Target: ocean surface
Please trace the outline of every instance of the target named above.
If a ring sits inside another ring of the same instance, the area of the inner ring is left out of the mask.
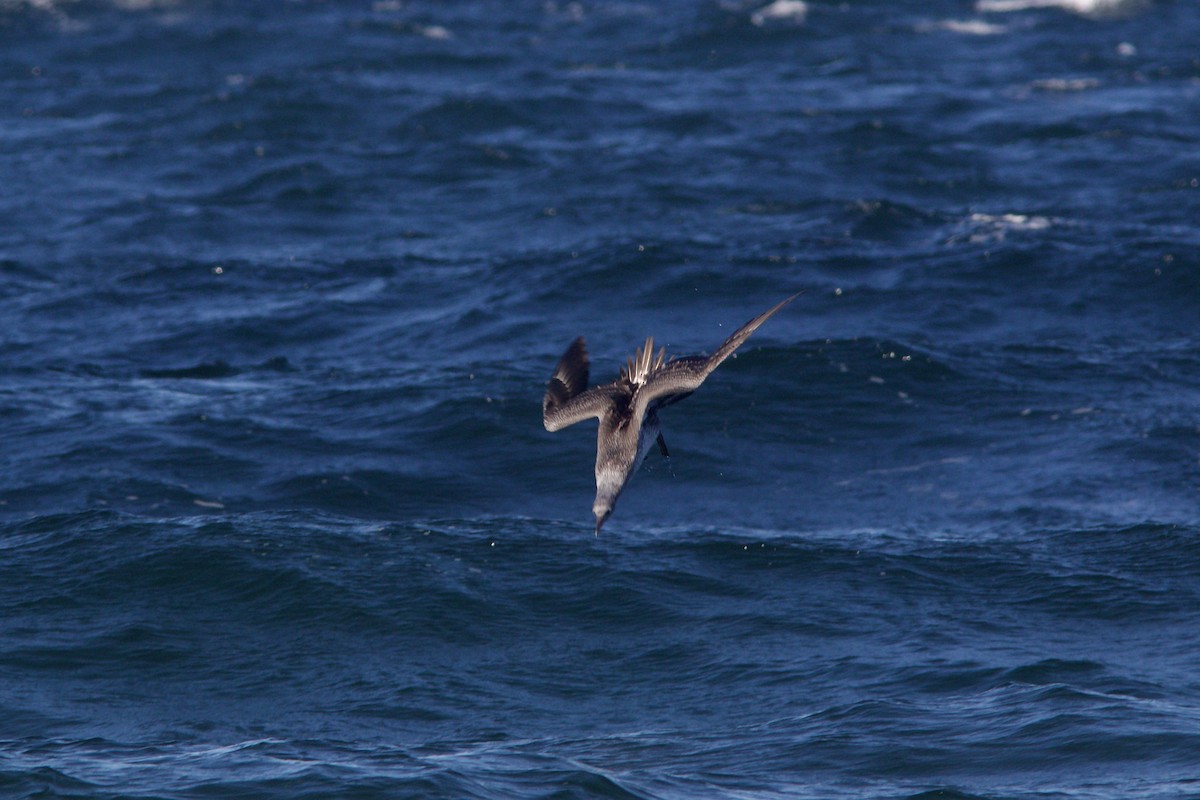
[[[1200,798],[1200,6],[1186,0],[654,0],[521,1],[0,0],[0,798],[465,798],[1073,800]],[[594,381],[608,381],[648,334],[676,356],[710,352],[739,325],[798,289],[806,293],[769,321],[689,399],[662,414],[670,460],[652,452],[598,537],[593,531],[595,423],[547,434],[539,416],[545,382],[570,341],[587,336]]]

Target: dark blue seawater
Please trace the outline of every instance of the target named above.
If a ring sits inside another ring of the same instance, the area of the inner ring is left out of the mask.
[[[19,798],[794,798],[1200,798],[1200,5],[1189,0],[530,1],[0,0],[0,796]],[[608,380],[647,334],[678,355],[710,351],[741,323],[799,288],[807,293],[769,322],[688,401],[663,413],[671,460],[652,453],[599,536],[592,535],[594,423],[545,433],[540,398],[557,358],[576,335],[588,336],[595,380]]]

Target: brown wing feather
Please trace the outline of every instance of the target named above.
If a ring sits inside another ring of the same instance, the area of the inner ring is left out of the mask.
[[[622,391],[616,382],[587,389],[589,374],[589,360],[584,337],[578,337],[570,346],[559,361],[547,386],[543,404],[543,422],[547,430],[555,431],[580,421],[601,416],[622,396]]]
[[[560,359],[550,380],[547,384],[543,405],[544,414],[548,409],[560,406],[575,396],[586,390],[589,376],[589,358],[584,337],[580,336],[574,340]]]
[[[636,399],[642,413],[652,403],[659,407],[681,399],[699,387],[710,373],[725,360],[768,319],[800,295],[802,291],[794,294],[749,321],[737,330],[710,356],[689,356],[669,361],[653,372],[645,384],[638,391]]]
[[[768,319],[804,292],[798,292],[750,320],[736,331],[710,356],[688,356],[664,362],[664,350],[654,353],[652,337],[628,362],[618,381],[588,389],[589,359],[584,338],[578,337],[560,359],[546,389],[543,404],[543,421],[547,430],[554,431],[590,418],[602,418],[612,408],[629,404],[631,391],[634,405],[632,417],[640,420],[652,403],[657,408],[681,400],[699,387],[710,373],[725,360]]]
[[[624,383],[616,382],[594,387],[572,398],[562,405],[544,408],[543,419],[545,428],[552,432],[582,421],[593,418],[601,418],[619,404],[628,404],[629,392]]]

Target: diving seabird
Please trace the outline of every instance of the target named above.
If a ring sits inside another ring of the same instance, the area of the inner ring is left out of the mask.
[[[798,292],[752,319],[736,331],[711,355],[665,359],[665,347],[654,355],[654,339],[650,337],[621,370],[619,377],[612,382],[588,389],[589,360],[584,337],[576,338],[559,361],[547,387],[543,403],[543,420],[546,429],[552,432],[592,417],[599,420],[595,474],[597,490],[593,508],[597,533],[611,514],[619,495],[655,442],[664,457],[669,455],[660,427],[658,410],[686,398],[765,321],[804,292]]]

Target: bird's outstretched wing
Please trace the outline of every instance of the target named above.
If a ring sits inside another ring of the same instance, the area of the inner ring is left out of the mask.
[[[584,337],[579,337],[571,344],[558,363],[552,377],[548,383],[543,403],[543,419],[545,428],[550,431],[556,431],[573,424],[591,418],[599,418],[614,405],[619,389],[615,383],[587,389],[589,373],[589,360]]]
[[[599,419],[620,403],[628,404],[628,393],[615,383],[594,387],[571,399],[562,405],[550,406],[544,405],[543,416],[544,425],[547,430],[553,432],[581,421],[593,418]]]
[[[769,318],[804,292],[797,292],[749,321],[732,334],[715,352],[708,356],[689,356],[668,361],[652,373],[638,391],[635,400],[639,407],[637,411],[642,412],[652,404],[656,407],[661,407],[686,397],[701,385],[703,381]]]
[[[574,340],[560,359],[548,384],[543,406],[544,410],[550,407],[561,405],[586,390],[589,376],[589,358],[584,337],[580,336]]]

